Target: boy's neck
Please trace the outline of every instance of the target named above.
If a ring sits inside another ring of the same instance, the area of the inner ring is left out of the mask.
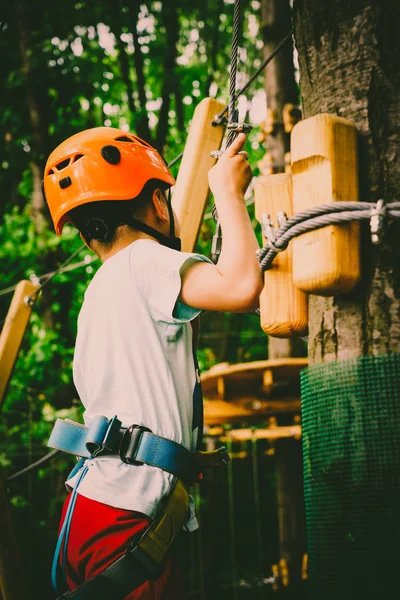
[[[147,234],[143,232],[131,230],[127,230],[119,235],[111,247],[106,249],[100,246],[100,244],[95,244],[92,249],[98,256],[103,263],[114,255],[128,246],[134,242],[140,239],[148,239],[154,241],[158,243],[156,239]]]

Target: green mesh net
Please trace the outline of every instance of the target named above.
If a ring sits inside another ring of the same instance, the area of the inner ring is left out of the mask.
[[[381,356],[373,356],[310,367],[301,374],[304,471],[304,480],[309,560],[308,565],[312,600],[345,599],[360,600],[370,598],[386,600],[400,597],[400,432],[400,353]]]

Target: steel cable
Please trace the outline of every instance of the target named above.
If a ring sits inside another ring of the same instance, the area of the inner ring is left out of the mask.
[[[11,481],[37,468],[41,465],[46,463],[62,451],[56,449],[52,451],[40,459],[29,465],[23,469],[15,473],[7,478],[6,481]]]
[[[264,271],[270,268],[273,261],[278,252],[286,248],[291,239],[305,233],[330,225],[337,225],[354,221],[370,220],[372,215],[371,212],[375,208],[375,204],[363,202],[339,202],[315,207],[293,216],[279,229],[274,232],[274,240],[269,240],[263,248],[259,251],[258,255],[261,270]],[[380,215],[395,218],[400,218],[400,202],[393,202],[385,205],[385,213]]]
[[[229,123],[238,122],[238,117],[236,107],[236,99],[237,101],[236,90],[237,67],[238,57],[239,31],[240,19],[240,0],[235,0],[234,10],[231,55],[230,75],[229,92],[228,115],[228,119]],[[229,147],[237,136],[237,132],[231,129],[228,133],[225,148]]]

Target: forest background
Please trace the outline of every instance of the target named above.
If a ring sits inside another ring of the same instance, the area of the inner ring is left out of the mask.
[[[55,5],[47,0],[18,0],[2,9],[0,31],[0,85],[0,257],[1,261],[0,320],[5,318],[14,285],[21,279],[34,278],[57,268],[82,243],[74,229],[66,227],[62,239],[55,235],[41,190],[44,164],[49,153],[68,136],[91,127],[105,125],[135,132],[158,148],[169,162],[183,150],[190,120],[197,104],[208,95],[227,102],[233,7],[233,0],[183,0],[179,2],[89,1],[67,2]],[[72,381],[72,363],[77,317],[85,289],[100,264],[85,250],[73,261],[80,266],[57,276],[47,288],[36,305],[0,418],[0,467],[6,477],[46,453],[46,443],[55,417],[79,419],[81,414],[80,402]],[[47,598],[48,576],[44,569],[54,542],[56,525],[64,492],[64,478],[71,464],[69,460],[59,459],[34,474],[14,482],[9,489],[24,560],[28,566],[27,578],[43,593],[34,597]],[[232,363],[268,358],[267,336],[261,331],[258,319],[252,315],[207,314],[202,319],[198,356],[202,370],[225,360]],[[263,58],[263,42],[260,30],[260,1],[243,0],[243,34],[240,42],[237,87],[241,87],[260,65]],[[258,172],[257,163],[266,151],[258,136],[258,127],[265,117],[266,107],[263,75],[259,75],[247,94],[239,98],[240,114],[255,126],[247,142],[255,182]],[[209,256],[214,225],[208,208],[196,250]],[[255,219],[250,188],[247,197],[250,215],[258,236],[261,232]],[[177,175],[178,164],[172,170]]]

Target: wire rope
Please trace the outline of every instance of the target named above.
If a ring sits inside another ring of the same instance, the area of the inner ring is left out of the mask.
[[[23,475],[32,471],[42,465],[53,459],[53,458],[62,451],[58,450],[54,450],[49,453],[43,457],[19,471],[8,477],[5,481],[11,481]]]

